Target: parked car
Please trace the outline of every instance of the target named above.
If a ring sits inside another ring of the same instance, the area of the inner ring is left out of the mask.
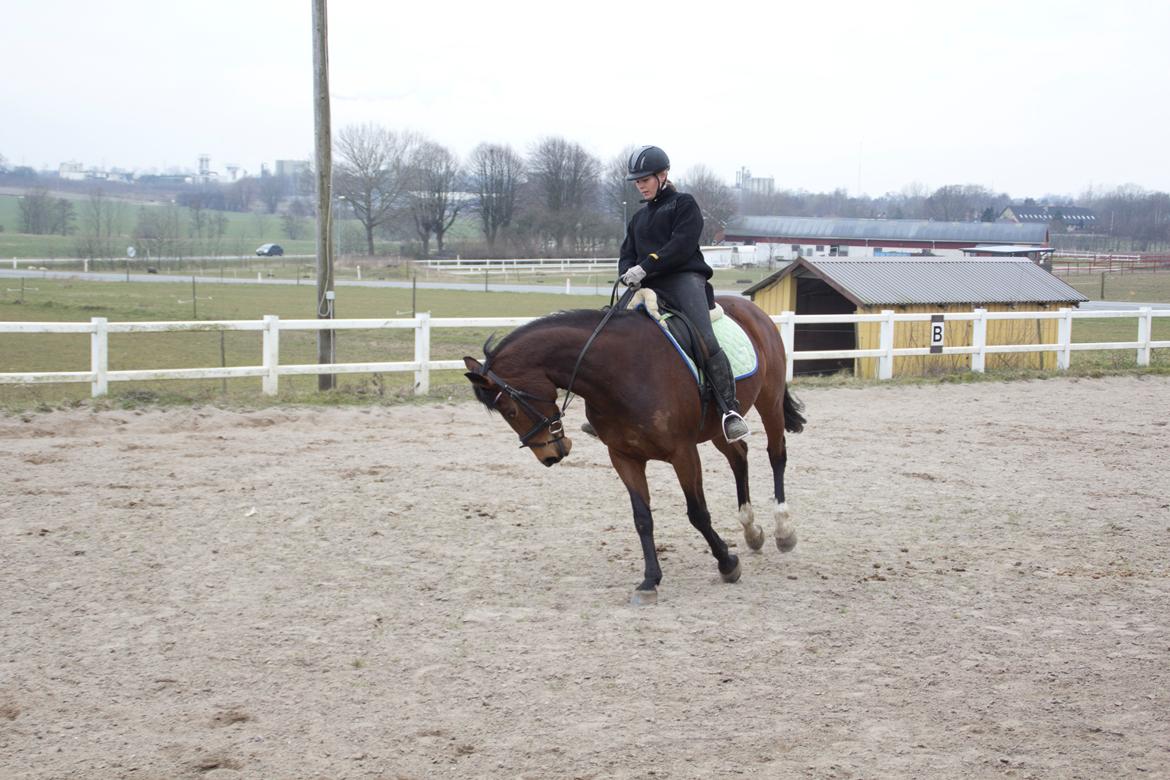
[[[256,256],[282,256],[284,252],[282,247],[280,245],[273,243],[268,243],[256,248]]]

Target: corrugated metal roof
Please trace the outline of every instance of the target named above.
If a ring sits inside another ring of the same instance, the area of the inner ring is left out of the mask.
[[[879,241],[884,240],[935,242],[1045,244],[1048,226],[997,222],[941,222],[922,220],[902,220],[753,216],[744,216],[731,219],[725,230],[726,240],[735,241],[737,236],[758,237],[806,238],[828,243],[833,239]]]
[[[859,258],[801,258],[788,267],[749,289],[745,294],[753,293],[789,274],[818,276],[823,279],[856,304],[864,306],[879,305],[1023,303],[1071,303],[1089,300],[1084,295],[1027,259]]]

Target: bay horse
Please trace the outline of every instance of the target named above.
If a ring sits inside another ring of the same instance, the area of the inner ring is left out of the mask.
[[[631,604],[655,603],[662,576],[655,547],[646,464],[651,459],[672,464],[685,496],[688,519],[708,543],[723,581],[734,582],[740,578],[740,562],[713,528],[702,488],[702,470],[697,444],[710,440],[726,458],[734,475],[741,523],[747,544],[755,551],[763,546],[764,532],[755,519],[749,493],[746,440],[729,445],[722,435],[720,413],[714,403],[701,403],[698,385],[690,370],[650,317],[639,311],[569,310],[546,316],[516,329],[494,346],[490,337],[484,347],[485,359],[463,358],[476,398],[491,411],[498,411],[540,462],[551,467],[569,454],[572,446],[557,405],[559,389],[570,390],[586,401],[586,416],[609,453],[611,463],[627,489],[644,558],[644,578],[631,597]],[[755,304],[742,298],[722,297],[717,301],[748,335],[758,355],[758,371],[736,383],[736,394],[743,413],[754,406],[763,422],[774,485],[772,511],[777,548],[786,553],[796,545],[796,535],[785,499],[784,476],[787,460],[785,431],[800,432],[805,422],[800,408],[787,389],[785,348],[774,324]]]

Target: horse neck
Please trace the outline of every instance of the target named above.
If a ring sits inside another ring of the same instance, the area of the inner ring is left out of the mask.
[[[581,361],[580,369],[575,379],[572,374],[583,349],[597,327],[598,321],[585,320],[580,322],[563,323],[544,329],[533,330],[520,339],[512,343],[508,351],[507,362],[514,363],[529,375],[540,374],[561,390],[567,389],[570,382],[574,393],[588,398],[587,394],[595,384],[587,368],[598,353],[598,343],[606,331],[602,332]]]

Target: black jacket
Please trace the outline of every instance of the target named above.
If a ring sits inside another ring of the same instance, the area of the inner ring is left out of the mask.
[[[647,272],[648,277],[685,271],[697,272],[707,279],[712,277],[713,271],[706,263],[699,248],[699,241],[703,226],[703,218],[698,204],[691,195],[678,192],[671,184],[655,198],[635,213],[629,223],[619,258],[619,274],[623,274],[634,265],[641,265]]]

